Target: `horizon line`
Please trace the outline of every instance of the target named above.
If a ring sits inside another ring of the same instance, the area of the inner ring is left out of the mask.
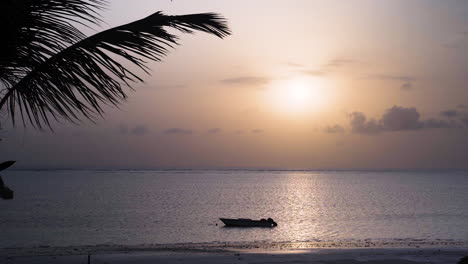
[[[181,168],[173,167],[155,167],[153,168],[12,168],[7,171],[294,171],[298,172],[305,171],[364,171],[362,172],[371,171],[425,171],[468,171],[468,168],[284,168],[240,167],[179,167]]]

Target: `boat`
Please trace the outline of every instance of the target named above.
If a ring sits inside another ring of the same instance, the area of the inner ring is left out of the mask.
[[[271,218],[258,220],[254,220],[245,218],[231,219],[224,218],[220,218],[220,220],[226,225],[224,226],[235,227],[276,227],[277,223],[272,219]]]

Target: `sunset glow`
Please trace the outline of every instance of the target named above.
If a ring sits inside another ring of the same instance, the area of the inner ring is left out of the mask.
[[[330,91],[327,82],[321,78],[297,77],[291,79],[283,80],[273,83],[269,91],[268,96],[272,103],[272,107],[277,111],[283,114],[292,114],[296,115],[301,114],[306,114],[322,110],[325,108],[330,101]]]
[[[221,38],[196,30],[191,35],[167,28],[168,32],[177,36],[179,45],[169,48],[167,54],[158,61],[145,60],[150,74],[138,73],[143,81],[135,83],[133,93],[123,84],[122,89],[127,92],[128,99],[116,108],[103,103],[103,118],[96,116],[95,123],[83,121],[79,126],[67,122],[59,123],[51,120],[55,133],[44,133],[31,129],[22,130],[19,111],[14,129],[5,111],[0,137],[3,159],[18,160],[18,168],[332,168],[437,168],[466,167],[468,154],[468,91],[466,81],[468,65],[468,26],[468,1],[357,1],[323,1],[299,0],[294,2],[273,0],[243,1],[202,0],[198,1],[162,1],[140,0],[130,5],[128,0],[114,0],[101,12],[103,23],[94,30],[79,26],[88,35],[131,22],[161,11],[168,15],[214,12],[225,17],[232,35]],[[136,71],[135,65],[125,62],[123,66]]]

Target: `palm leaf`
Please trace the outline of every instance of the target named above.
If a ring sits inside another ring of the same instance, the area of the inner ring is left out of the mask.
[[[70,23],[75,22],[89,26],[100,22],[97,11],[104,7],[106,1],[100,0],[2,0],[0,3],[0,9],[3,13],[0,17],[0,28],[2,36],[2,40],[0,43],[0,81],[8,87],[10,87],[33,69],[44,62],[53,55],[59,52],[68,46],[85,38],[84,34]]]
[[[6,186],[5,185],[1,176],[0,177],[0,197],[3,199],[13,199],[14,193],[13,191]],[[16,162],[14,161],[8,161],[0,163],[0,171],[1,171],[11,166]]]
[[[148,69],[145,65],[146,60],[152,60],[159,61],[173,47],[178,44],[176,36],[167,32],[164,27],[170,27],[185,33],[192,33],[196,30],[212,34],[221,38],[231,34],[224,19],[217,14],[209,13],[175,16],[167,16],[160,12],[156,12],[146,18],[101,32],[80,41],[57,53],[35,68],[10,89],[0,103],[0,109],[8,100],[8,110],[11,116],[11,120],[15,123],[15,110],[18,108],[24,124],[26,117],[32,125],[41,128],[44,123],[50,127],[50,118],[58,120],[62,118],[72,122],[80,120],[81,115],[91,120],[97,115],[102,115],[103,111],[102,104],[116,105],[127,97],[122,87],[122,82],[128,86],[135,81],[143,80],[116,60],[120,59],[137,66],[148,73]]]
[[[9,167],[13,165],[16,161],[7,161],[0,163],[0,171],[1,171],[8,168]]]

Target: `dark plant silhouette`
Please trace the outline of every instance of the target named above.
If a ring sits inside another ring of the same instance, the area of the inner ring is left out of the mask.
[[[3,199],[13,199],[13,191],[6,186],[3,181],[0,174],[0,197]],[[0,171],[2,171],[15,163],[15,161],[5,161],[7,162],[0,163]]]
[[[456,263],[459,264],[468,264],[468,256],[466,256],[462,258]]]
[[[222,38],[230,34],[225,19],[218,14],[207,13],[171,16],[158,12],[140,20],[106,30],[88,37],[74,25],[95,26],[101,22],[98,12],[105,7],[106,0],[1,0],[0,5],[0,28],[1,32],[0,49],[0,112],[6,113],[14,125],[19,116],[24,126],[29,123],[36,128],[51,127],[51,120],[64,120],[76,123],[83,118],[91,120],[103,114],[103,105],[116,105],[127,98],[123,85],[131,88],[131,82],[142,81],[141,77],[128,69],[125,65],[135,65],[148,74],[149,70],[145,63],[149,60],[158,61],[168,53],[169,49],[179,44],[177,36],[166,31],[166,27],[175,29],[183,33],[192,33],[198,30]]]

